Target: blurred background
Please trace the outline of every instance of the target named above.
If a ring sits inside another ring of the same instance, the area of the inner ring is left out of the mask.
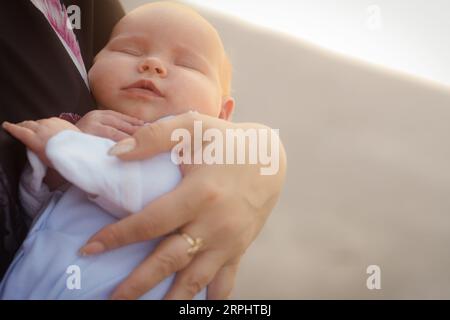
[[[356,298],[361,299],[450,298],[450,199],[449,195],[450,177],[450,89],[450,44],[447,40],[450,28],[450,2],[442,0],[424,1],[389,0],[369,1],[364,0],[314,1],[191,0],[186,3],[194,7],[218,29],[233,64],[233,95],[238,103],[233,121],[261,122],[279,130],[287,151],[288,171],[286,184],[278,204],[260,235],[244,256],[232,298],[238,299],[337,299]],[[379,266],[381,288],[369,290],[367,268],[372,265]],[[129,10],[149,1],[139,0],[121,0],[125,9]]]

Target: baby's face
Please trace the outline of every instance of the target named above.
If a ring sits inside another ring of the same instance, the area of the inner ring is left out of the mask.
[[[204,114],[227,118],[233,109],[232,100],[223,97],[221,82],[221,70],[225,55],[221,41],[216,31],[204,19],[190,11],[176,5],[156,3],[142,7],[132,12],[122,19],[115,28],[108,44],[97,56],[93,66],[89,72],[89,81],[94,96],[100,108],[114,110],[147,121],[153,121],[167,115],[172,115],[194,110]]]

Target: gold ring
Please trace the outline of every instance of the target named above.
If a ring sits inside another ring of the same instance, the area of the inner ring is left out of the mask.
[[[187,250],[187,253],[191,256],[195,254],[200,250],[203,245],[203,239],[199,238],[193,238],[187,234],[185,233],[181,233],[180,235],[188,242],[191,247]]]

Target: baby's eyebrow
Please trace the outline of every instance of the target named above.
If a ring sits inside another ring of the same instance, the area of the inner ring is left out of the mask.
[[[201,60],[201,62],[206,63],[204,64],[209,65],[211,64],[206,57],[202,54],[185,46],[181,45],[177,45],[174,49],[174,52],[178,54],[184,55],[184,54],[197,58]]]
[[[140,44],[144,43],[146,41],[146,37],[138,35],[123,35],[121,36],[117,36],[113,38],[110,41],[110,45],[111,43],[124,42],[136,42]]]

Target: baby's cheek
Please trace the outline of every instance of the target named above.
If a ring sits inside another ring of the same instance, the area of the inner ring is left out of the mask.
[[[116,72],[117,65],[114,66],[112,59],[98,59],[95,63],[90,70],[88,74],[88,78],[89,82],[92,87],[100,87],[108,84],[112,80],[116,78],[114,73]]]
[[[88,74],[88,80],[90,88],[93,94],[95,95],[99,88],[101,83],[101,79],[99,79],[99,75],[96,69],[95,64],[90,70]]]
[[[194,110],[200,113],[215,116],[219,115],[221,104],[221,100],[215,87],[197,81],[195,86],[191,85],[183,88],[185,90],[174,90],[175,94],[174,99],[176,102],[171,104],[176,108],[176,113],[183,113],[192,110]]]
[[[113,88],[114,84],[110,77],[108,80],[108,76],[100,70],[92,68],[88,75],[89,82],[91,91],[94,98],[99,104],[104,105],[109,105],[109,100],[113,99]]]
[[[214,117],[219,115],[221,108],[221,98],[215,93],[217,93],[213,88],[209,88],[209,91],[207,90],[204,91],[205,93],[199,97],[199,100],[197,105],[199,109],[197,111],[203,114],[209,115]]]

